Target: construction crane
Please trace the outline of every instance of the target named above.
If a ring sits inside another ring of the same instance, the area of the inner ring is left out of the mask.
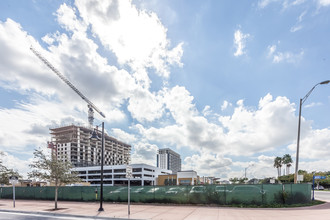
[[[105,118],[105,115],[85,96],[61,73],[46,59],[37,51],[31,46],[30,49],[38,58],[42,61],[63,81],[80,96],[83,100],[87,102],[88,109],[88,119],[89,125],[92,129],[93,126],[94,116],[94,110],[100,114],[101,116]]]

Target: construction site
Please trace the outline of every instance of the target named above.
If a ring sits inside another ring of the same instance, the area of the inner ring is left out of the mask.
[[[92,129],[86,127],[74,125],[70,125],[50,129],[51,133],[51,140],[50,144],[52,149],[56,151],[58,160],[66,161],[70,161],[75,167],[92,166],[101,166],[101,157],[102,143],[101,139],[99,140],[94,140],[90,138],[93,131]],[[121,142],[114,138],[104,134],[104,165],[122,165],[130,163],[130,158],[131,146],[122,142]],[[96,130],[99,136],[101,136],[101,131]]]

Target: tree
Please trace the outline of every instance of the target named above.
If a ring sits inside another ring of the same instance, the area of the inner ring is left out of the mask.
[[[22,178],[22,177],[18,172],[13,170],[14,169],[10,169],[3,165],[2,157],[5,155],[1,150],[0,153],[0,184],[4,184],[7,185],[9,184],[9,180],[10,176],[17,176],[18,178]]]
[[[278,177],[282,176],[281,175],[282,160],[282,158],[280,157],[276,157],[274,160],[274,167],[277,168],[278,172]]]
[[[293,160],[292,159],[290,154],[285,154],[282,159],[284,165],[285,163],[286,167],[286,175],[289,175],[290,173],[290,168],[292,165]]]
[[[247,178],[243,177],[238,180],[239,182],[239,184],[243,184],[249,179]]]
[[[228,180],[234,184],[235,184],[240,181],[239,180],[237,177],[233,177],[235,178],[231,178]]]
[[[55,210],[57,210],[58,188],[62,185],[81,181],[76,172],[73,172],[71,169],[73,168],[71,163],[58,160],[56,154],[52,152],[51,156],[47,156],[40,150],[35,149],[34,154],[34,161],[29,165],[33,170],[28,174],[29,178],[36,178],[40,180],[43,180],[51,182],[55,184]]]

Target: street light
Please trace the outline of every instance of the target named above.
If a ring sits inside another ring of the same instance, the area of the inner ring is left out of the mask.
[[[299,151],[300,135],[301,117],[301,111],[302,105],[306,100],[315,88],[316,86],[330,83],[330,80],[326,80],[326,81],[321,82],[317,84],[301,99],[300,98],[299,113],[298,130],[297,144],[296,159],[296,163],[294,179],[294,183],[297,183],[298,171],[299,155]]]
[[[104,155],[104,122],[102,122],[102,127],[101,148],[101,176],[100,197],[100,206],[98,210],[99,211],[104,211],[103,206],[103,173]],[[94,128],[91,138],[90,136],[90,139],[94,139],[99,140],[98,133],[97,133]]]
[[[247,170],[247,169],[252,166],[254,166],[254,164],[250,164],[249,166],[245,168],[245,180],[247,177],[246,178]]]

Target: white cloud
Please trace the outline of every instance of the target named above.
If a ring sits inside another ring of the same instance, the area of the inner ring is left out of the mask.
[[[123,121],[126,117],[125,113],[119,109],[128,103],[128,108],[133,118],[143,121],[152,121],[161,117],[163,113],[162,89],[158,92],[152,92],[148,90],[150,81],[147,70],[151,68],[156,69],[156,73],[166,79],[169,75],[169,68],[173,65],[182,66],[181,60],[183,42],[172,47],[166,35],[166,29],[154,13],[138,10],[129,2],[120,2],[118,7],[108,2],[98,2],[93,6],[85,8],[84,2],[78,2],[77,8],[62,4],[56,13],[58,23],[65,29],[65,34],[57,31],[45,35],[42,39],[48,46],[47,50],[43,49],[36,40],[25,32],[19,24],[9,18],[4,22],[0,22],[0,48],[3,54],[7,54],[0,59],[0,68],[1,86],[7,89],[27,95],[25,102],[19,100],[12,109],[0,108],[1,127],[0,142],[3,150],[10,152],[18,152],[23,150],[31,153],[32,148],[42,146],[49,138],[48,128],[52,126],[70,123],[87,123],[87,110],[86,103],[66,85],[28,49],[32,45],[101,110],[106,115],[105,122],[110,123]],[[130,66],[129,72],[125,70],[109,65],[107,60],[98,53],[99,46],[94,41],[95,36],[100,37],[101,41],[105,45],[117,55],[119,63]],[[134,137],[118,130],[114,130],[115,134],[127,140],[134,141]],[[98,19],[102,21],[99,26],[91,22]],[[91,25],[94,36],[90,37],[88,33]],[[120,12],[116,18],[116,9]],[[139,151],[144,148],[137,145]],[[104,7],[97,7],[104,3]],[[96,112],[95,117],[99,118]],[[90,9],[92,13],[87,13]],[[152,149],[156,148],[152,145]]]
[[[244,34],[240,31],[242,30],[236,30],[234,34],[234,45],[236,49],[234,56],[240,56],[244,54],[245,54],[245,52],[244,50],[246,46],[246,40],[251,36],[248,34]]]
[[[137,89],[130,97],[130,99],[127,108],[130,112],[132,116],[136,119],[141,122],[148,121],[153,121],[162,117],[164,111],[163,108],[163,102],[161,94],[152,93],[148,90],[144,89]]]
[[[301,25],[297,25],[299,26],[293,26],[290,30],[290,32],[295,32],[300,30],[304,27]]]
[[[323,103],[317,102],[318,103],[313,102],[312,103],[305,105],[304,108],[313,108],[311,107],[319,106],[323,105]]]
[[[296,120],[295,111],[294,107],[286,97],[278,97],[274,100],[269,93],[265,97],[260,99],[259,104],[259,108],[256,110],[252,110],[246,107],[240,102],[238,106],[236,107],[232,116],[222,117],[220,115],[219,120],[228,131],[226,134],[226,142],[227,148],[223,150],[229,154],[239,155],[244,151],[246,155],[251,155],[258,152],[268,151],[282,145],[289,144],[295,136]]]
[[[165,96],[166,107],[170,112],[176,123],[158,128],[153,127],[149,128],[142,127],[144,125],[139,125],[139,133],[145,138],[150,141],[155,141],[175,146],[178,148],[185,146],[195,151],[212,152],[216,151],[221,152],[226,155],[239,155],[244,151],[246,155],[252,155],[259,152],[271,151],[277,147],[290,144],[296,138],[296,126],[297,126],[294,106],[290,102],[286,97],[277,97],[274,101],[270,94],[259,100],[259,107],[256,111],[244,106],[243,100],[238,101],[233,114],[230,116],[219,116],[220,125],[209,122],[205,117],[200,116],[196,108],[193,103],[193,99],[185,89],[181,87],[173,87]]]
[[[195,154],[191,156],[185,158],[182,167],[184,168],[181,170],[193,170],[198,171],[198,175],[201,176],[211,176],[218,177],[225,173],[229,170],[229,166],[232,164],[232,160],[229,158],[224,158],[222,155],[214,153],[204,152],[199,153],[201,154]]]
[[[302,22],[303,18],[307,13],[307,11],[305,11],[301,13],[297,20],[298,22]]]
[[[112,135],[119,140],[128,144],[131,144],[138,140],[137,139],[135,136],[136,135],[130,134],[118,128],[113,128],[111,131],[111,135]]]
[[[304,129],[304,131],[301,135],[300,143],[299,148],[299,154],[300,158],[304,158],[315,159],[325,158],[330,156],[330,152],[328,150],[330,146],[330,128],[318,129],[313,130],[310,126],[306,127],[306,125],[302,125],[300,129]],[[293,151],[296,151],[296,143],[292,143],[288,148]]]
[[[291,52],[276,52],[277,47],[275,46],[277,45],[270,45],[272,46],[268,46],[268,57],[270,57],[272,59],[273,63],[279,63],[283,62],[292,63],[296,63],[298,62],[303,58],[304,52],[302,49],[301,52],[297,54],[295,54]]]
[[[281,0],[260,0],[258,3],[258,7],[262,9],[266,7],[270,4],[274,2],[278,2]]]
[[[32,160],[22,160],[18,158],[11,154],[9,154],[6,152],[4,152],[4,154],[1,158],[3,165],[10,169],[12,169],[19,172],[19,174],[23,176],[23,178],[27,178],[27,174],[30,170],[29,165],[31,161]]]
[[[298,31],[302,29],[303,27],[304,26],[300,23],[303,21],[303,17],[306,15],[307,11],[304,11],[304,13],[303,11],[297,19],[297,20],[296,24],[292,27],[291,26],[290,32],[294,32],[293,33]]]
[[[211,114],[213,112],[209,109],[212,108],[208,105],[206,106],[205,106],[202,112],[205,117]]]
[[[148,164],[154,166],[156,166],[156,157],[158,149],[158,148],[156,145],[142,142],[140,142],[135,145],[134,146],[134,151],[132,155],[132,163],[136,164],[139,163],[143,163]]]
[[[86,2],[79,0],[75,2],[81,16],[86,23],[91,25],[92,31],[100,39],[102,44],[114,52],[118,59],[119,63],[123,65],[128,64],[135,72],[148,67],[153,67],[158,75],[168,78],[170,73],[169,70],[169,65],[178,64],[180,67],[182,64],[180,60],[183,52],[181,43],[172,48],[170,42],[166,37],[167,30],[161,23],[158,17],[155,13],[137,9],[130,1],[105,1],[101,2],[95,0]],[[148,79],[142,79],[141,83],[148,88]]]
[[[318,4],[321,6],[325,6],[326,8],[326,6],[330,6],[330,0],[318,0]]]
[[[227,108],[232,106],[232,104],[225,100],[222,105],[221,108],[222,111],[226,110]]]
[[[288,0],[260,0],[258,3],[258,7],[259,9],[263,9],[267,7],[269,5],[273,3],[277,3],[282,4],[282,6],[283,10],[284,10],[290,7],[300,5],[304,3],[306,1],[304,0],[294,0],[296,1]]]

